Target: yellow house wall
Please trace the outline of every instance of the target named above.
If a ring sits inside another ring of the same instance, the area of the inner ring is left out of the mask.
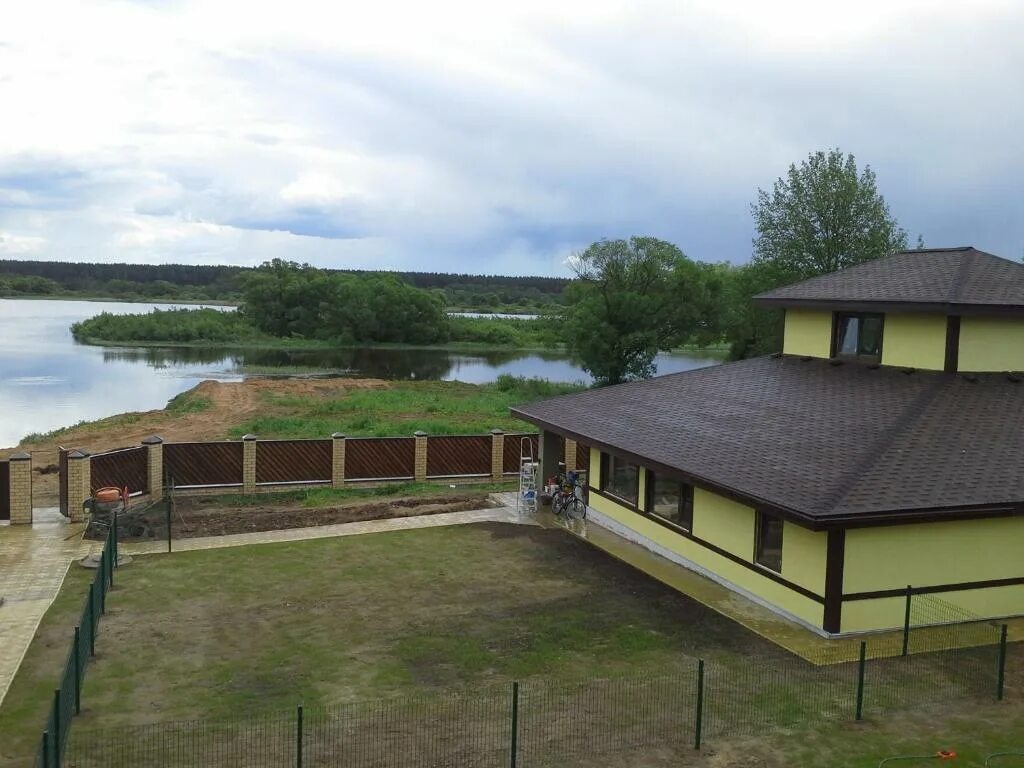
[[[735,586],[816,627],[822,627],[823,605],[776,582],[752,568],[737,563],[686,537],[628,508],[597,494],[591,494],[589,502],[594,509],[662,547],[682,557]],[[751,563],[753,559],[755,514],[753,509],[698,488],[694,495],[694,535]],[[787,524],[783,541],[783,577],[819,594],[823,594],[825,563],[825,535],[801,530]]]
[[[783,351],[787,354],[825,358],[830,357],[832,330],[832,313],[827,311],[791,309],[785,311],[785,321]]]
[[[961,321],[958,368],[962,371],[972,372],[1024,370],[1024,320],[1016,318],[963,317]]]
[[[945,315],[931,314],[886,314],[884,320],[882,354],[882,365],[909,367],[926,370],[943,370],[945,361],[946,331],[947,321]]]
[[[1024,518],[992,518],[980,520],[944,522],[847,530],[843,590],[844,594],[906,588],[907,584],[918,587],[1013,578],[1024,576],[1020,553],[1024,544]],[[1009,586],[938,593],[936,597],[982,617],[998,617],[1024,614],[1024,585]],[[904,597],[867,600],[844,600],[842,610],[841,631],[846,632],[899,627],[904,621]]]

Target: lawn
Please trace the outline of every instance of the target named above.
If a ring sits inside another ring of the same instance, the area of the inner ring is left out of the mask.
[[[260,394],[265,406],[265,413],[235,426],[228,434],[234,439],[248,433],[265,438],[321,438],[338,430],[351,437],[410,435],[419,430],[432,434],[483,434],[497,427],[511,432],[535,431],[533,427],[509,415],[509,408],[527,402],[580,390],[582,386],[503,376],[494,384],[476,385],[457,382],[395,382],[386,388],[347,392],[339,396],[329,393],[319,397],[299,396],[269,392]]]
[[[872,667],[872,683],[902,662],[901,693],[927,701],[911,712],[894,709],[860,724],[822,719],[831,705],[846,707],[856,668],[843,665],[822,673],[723,617],[558,530],[501,524],[480,524],[143,557],[118,574],[83,693],[83,713],[73,725],[72,744],[95,728],[113,729],[172,720],[265,717],[288,734],[295,705],[342,707],[352,728],[349,738],[375,739],[383,720],[391,739],[405,721],[420,719],[420,740],[442,727],[415,701],[441,693],[458,692],[469,703],[447,708],[459,738],[487,738],[493,764],[501,764],[510,680],[523,683],[524,750],[636,737],[650,729],[673,731],[689,765],[874,766],[883,755],[951,747],[977,754],[1024,744],[1024,714],[1018,704],[1020,653],[1013,648],[1009,703],[986,703],[934,682],[956,674],[926,657]],[[11,766],[33,750],[86,581],[74,577],[51,610],[0,714],[0,765]],[[708,748],[698,756],[686,749],[692,726],[694,675],[697,658],[708,660]],[[634,751],[632,757],[560,759],[545,765],[680,765],[675,751]],[[355,703],[377,699],[400,702],[372,712]],[[977,660],[965,654],[954,667]]]

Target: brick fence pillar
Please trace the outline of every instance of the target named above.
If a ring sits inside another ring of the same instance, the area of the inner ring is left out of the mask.
[[[71,451],[68,455],[67,469],[68,475],[67,485],[68,493],[68,514],[71,522],[84,522],[84,514],[83,503],[92,495],[91,480],[91,459],[89,454],[79,449]]]
[[[577,445],[576,441],[566,437],[564,447],[565,459],[564,463],[565,463],[566,472],[574,471],[578,468],[576,467],[577,453]]]
[[[24,452],[14,453],[9,459],[10,483],[10,524],[32,524],[32,499],[31,454]]]
[[[155,435],[146,438],[141,442],[147,449],[147,471],[150,499],[155,500],[161,499],[163,495],[164,478],[163,471],[163,439]]]
[[[420,431],[414,432],[415,442],[414,478],[416,482],[422,482],[426,480],[427,474],[427,460],[428,440],[427,433]]]
[[[504,431],[496,428],[491,430],[492,441],[491,444],[491,479],[496,482],[501,481],[503,477],[504,457]]]
[[[332,487],[339,488],[344,485],[345,473],[345,434],[337,432],[331,435],[332,439]]]
[[[256,489],[256,468],[257,436],[248,434],[242,437],[243,443],[243,493],[254,493]]]

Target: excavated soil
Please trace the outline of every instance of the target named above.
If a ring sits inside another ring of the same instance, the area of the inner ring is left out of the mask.
[[[374,520],[418,516],[489,508],[495,505],[485,493],[414,497],[311,508],[296,506],[260,505],[232,507],[217,507],[202,499],[178,499],[171,517],[172,538],[179,539],[289,529]],[[166,537],[167,508],[162,502],[132,520],[141,523],[135,535],[121,535],[122,540],[132,541]],[[87,538],[103,538],[102,532],[90,532]]]

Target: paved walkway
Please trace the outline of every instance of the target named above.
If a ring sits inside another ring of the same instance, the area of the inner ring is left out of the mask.
[[[87,541],[81,538],[85,526],[68,524],[58,511],[37,509],[33,526],[0,526],[0,624],[0,705],[3,700],[44,615],[57,595],[71,563],[101,549],[101,542]],[[496,507],[486,509],[283,530],[175,540],[173,544],[174,551],[200,550],[256,544],[313,539],[483,522],[504,522],[522,524],[537,524],[531,519],[519,515],[514,508]],[[136,555],[166,552],[166,542],[122,543],[121,553]]]

